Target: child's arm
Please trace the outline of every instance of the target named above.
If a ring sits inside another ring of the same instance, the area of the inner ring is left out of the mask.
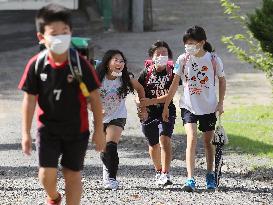
[[[30,155],[32,150],[32,141],[31,134],[30,134],[33,117],[35,111],[36,101],[36,96],[34,95],[29,94],[25,92],[24,94],[22,106],[22,143],[21,141],[22,146],[22,150],[26,155]]]
[[[145,106],[140,106],[142,105],[138,102],[142,100],[141,99],[145,98],[145,91],[142,85],[136,80],[132,78],[131,81],[132,85],[135,91],[136,90],[138,94],[138,99],[136,99],[137,104],[138,108],[138,114],[141,120],[145,120],[147,117],[148,116],[147,111]]]
[[[168,94],[165,94],[165,95],[154,98],[142,98],[140,101],[140,105],[142,106],[146,106],[155,105],[161,103],[165,103],[165,102],[167,98]]]
[[[135,90],[137,91],[139,99],[145,98],[145,92],[143,87],[137,80],[132,78],[131,81],[132,85],[134,89]]]
[[[103,131],[103,121],[102,104],[100,98],[100,94],[98,89],[96,89],[92,91],[91,90],[90,95],[91,101],[90,101],[93,114],[94,118],[94,131],[93,135],[92,140],[96,146],[96,151],[103,151],[105,148],[106,144],[105,139],[105,135]]]
[[[165,100],[164,108],[163,111],[162,115],[163,121],[168,121],[169,115],[169,111],[168,107],[176,92],[179,85],[180,77],[179,75],[175,74],[171,85],[169,89],[169,91]]]
[[[226,81],[225,77],[219,77],[219,100],[216,110],[217,112],[218,110],[219,114],[220,116],[223,112],[224,113],[223,105],[226,89]]]

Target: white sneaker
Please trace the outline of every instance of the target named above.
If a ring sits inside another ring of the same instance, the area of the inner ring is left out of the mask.
[[[155,180],[156,181],[158,181],[161,175],[161,171],[156,171]]]
[[[169,173],[162,173],[159,178],[156,182],[157,186],[158,185],[164,186],[171,185],[173,184],[171,180],[171,177]]]
[[[104,188],[110,190],[117,190],[119,185],[119,183],[116,179],[110,178],[108,179],[110,180],[104,181]]]

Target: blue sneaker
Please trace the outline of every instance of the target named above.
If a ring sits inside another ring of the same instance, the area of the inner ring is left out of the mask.
[[[183,188],[184,191],[189,192],[193,192],[195,189],[195,182],[194,178],[191,178],[187,179],[184,187]]]
[[[215,189],[216,187],[215,179],[215,175],[214,172],[209,172],[208,174],[207,172],[206,179],[206,188],[209,190]]]

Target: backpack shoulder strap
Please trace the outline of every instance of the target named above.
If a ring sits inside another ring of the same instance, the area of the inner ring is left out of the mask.
[[[47,61],[46,61],[48,54],[48,52],[46,48],[45,50],[44,50],[39,53],[35,63],[35,75],[38,75],[40,70],[42,70],[44,68]]]
[[[190,54],[186,53],[185,52],[185,56],[183,58],[183,62],[182,73],[184,74],[185,67],[187,63],[190,59]]]
[[[215,84],[216,73],[217,65],[217,57],[216,53],[212,52],[211,55],[211,61],[214,73],[214,86]]]
[[[70,69],[72,74],[78,81],[81,80],[82,75],[82,71],[79,57],[79,53],[74,49],[71,48],[69,51],[68,60]]]
[[[147,70],[147,72],[145,80],[145,85],[148,83],[149,79],[152,74],[153,70],[153,63],[151,59],[147,59],[149,60],[145,60],[144,65]]]
[[[169,60],[167,63],[167,74],[169,77],[171,81],[173,77],[173,74],[174,64],[172,60]]]
[[[74,77],[79,83],[79,87],[83,95],[86,99],[88,103],[92,100],[91,99],[89,91],[86,85],[82,80],[82,71],[80,61],[79,53],[74,49],[70,48],[68,58],[69,65],[71,72]]]

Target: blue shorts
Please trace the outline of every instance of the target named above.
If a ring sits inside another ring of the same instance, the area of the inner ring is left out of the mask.
[[[188,123],[197,123],[199,120],[199,124],[198,129],[203,132],[210,131],[216,130],[215,129],[215,127],[217,119],[215,113],[206,114],[202,115],[196,115],[192,113],[188,110],[184,108],[181,108],[181,116],[183,121],[183,125],[187,124]]]
[[[168,136],[170,139],[172,137],[175,121],[175,117],[169,117],[169,121],[167,122],[163,121],[162,118],[149,118],[144,122],[142,124],[142,131],[148,141],[149,145],[152,146],[153,146],[159,143],[159,137],[162,135]]]

